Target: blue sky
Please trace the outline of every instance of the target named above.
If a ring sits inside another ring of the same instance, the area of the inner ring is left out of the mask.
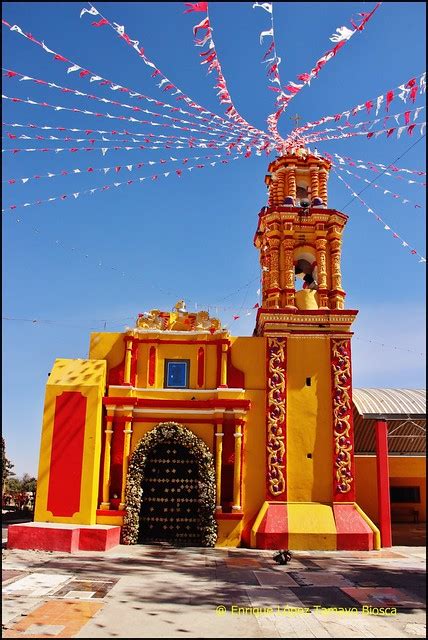
[[[138,313],[154,308],[170,309],[182,297],[191,309],[210,306],[235,335],[251,335],[255,314],[245,315],[258,300],[259,276],[258,254],[252,243],[259,209],[266,203],[265,174],[270,157],[253,157],[156,180],[73,199],[3,213],[3,317],[18,320],[3,320],[3,431],[8,455],[18,474],[37,472],[45,383],[55,358],[87,357],[90,330],[119,331],[133,323]],[[333,175],[329,182],[329,204],[350,216],[344,239],[342,268],[347,307],[359,310],[353,345],[354,386],[419,388],[425,385],[425,265],[420,263],[357,202]],[[300,92],[280,120],[279,131],[284,136],[294,126],[290,117],[298,112],[304,122],[343,111],[393,88],[424,71],[426,36],[425,3],[384,3],[362,33],[356,34],[310,85]],[[107,27],[93,29],[91,16],[78,18],[84,3],[5,3],[2,18],[45,41],[47,46],[97,74],[158,99],[175,99],[157,89],[145,64]],[[183,3],[110,3],[95,4],[101,13],[125,27],[169,78],[193,99],[221,116],[224,112],[213,91],[214,78],[199,63],[200,50],[193,45],[192,28],[203,16],[199,13],[183,15]],[[273,110],[273,93],[267,90],[265,68],[260,61],[267,47],[259,45],[259,32],[269,28],[269,15],[247,3],[209,3],[217,49],[235,106],[250,123],[266,131],[266,118]],[[360,12],[371,10],[375,3],[274,3],[277,51],[281,57],[282,84],[308,70],[331,45],[328,37]],[[179,152],[135,150],[106,153],[3,153],[3,180],[76,168],[103,167],[159,160]],[[20,73],[111,99],[119,99],[115,93],[64,71],[66,67],[17,34],[3,28],[3,66]],[[425,171],[425,137],[408,150],[420,138],[417,130],[412,137],[367,139],[363,137],[318,143],[318,150],[386,164],[405,154],[397,166]],[[401,204],[371,186],[362,195],[368,205],[420,254],[425,256],[425,209]],[[112,183],[114,174],[89,173],[34,181],[3,187],[4,207]],[[110,130],[121,123],[85,115],[5,101],[2,122]],[[4,77],[3,94],[96,111],[92,100]],[[377,184],[424,205],[424,188],[382,176]],[[43,142],[5,140],[3,148],[39,146]],[[392,115],[409,109],[396,99],[391,108]],[[153,132],[152,128],[134,124],[132,132]],[[347,176],[357,193],[365,184]],[[208,155],[208,151],[191,149],[187,156]],[[119,115],[124,111],[110,105],[103,110]],[[154,170],[140,169],[138,175],[150,176]],[[360,171],[358,175],[372,179],[373,173]],[[18,129],[30,136],[36,130]],[[421,95],[414,106],[424,105]],[[418,122],[426,120],[422,110]]]

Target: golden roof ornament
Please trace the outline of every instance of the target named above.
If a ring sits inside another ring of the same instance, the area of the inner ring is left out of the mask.
[[[181,331],[204,332],[214,333],[227,330],[222,330],[221,320],[211,317],[207,311],[187,312],[185,300],[179,300],[174,306],[172,311],[162,311],[155,309],[145,313],[139,314],[136,323],[136,329],[144,331]]]

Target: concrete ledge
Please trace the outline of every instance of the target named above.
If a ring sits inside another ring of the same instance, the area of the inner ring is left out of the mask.
[[[8,529],[8,535],[7,548],[12,549],[55,551],[62,551],[70,553],[74,553],[80,550],[99,551],[106,551],[120,543],[120,527],[105,525],[80,525],[56,523],[32,522],[20,524],[10,525]]]

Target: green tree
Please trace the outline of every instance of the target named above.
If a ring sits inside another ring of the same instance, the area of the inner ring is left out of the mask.
[[[5,446],[5,442],[2,436],[2,496],[6,490],[7,485],[9,477],[15,475],[12,470],[14,466],[8,459],[6,456]]]

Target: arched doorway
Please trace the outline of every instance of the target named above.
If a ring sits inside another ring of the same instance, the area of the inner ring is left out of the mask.
[[[176,545],[199,546],[214,546],[217,536],[217,526],[215,518],[215,473],[212,454],[206,445],[186,427],[173,422],[160,424],[144,436],[138,444],[131,458],[128,472],[125,505],[126,510],[122,532],[122,540],[124,544],[133,544],[166,541]]]

